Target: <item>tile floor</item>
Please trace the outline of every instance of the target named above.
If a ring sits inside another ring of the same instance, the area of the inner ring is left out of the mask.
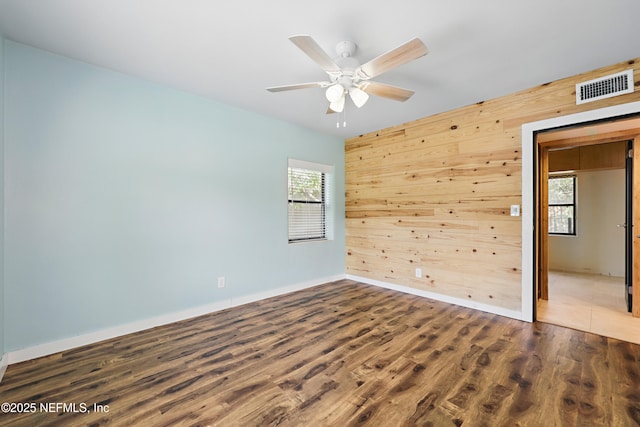
[[[624,278],[587,274],[549,271],[549,301],[539,300],[537,308],[537,321],[554,324],[640,344],[640,318],[634,318],[627,312],[624,297]]]

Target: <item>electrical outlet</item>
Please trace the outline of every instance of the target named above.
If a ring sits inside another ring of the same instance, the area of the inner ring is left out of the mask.
[[[416,268],[415,270],[415,274],[416,278],[421,278],[422,276],[422,269],[420,268]]]
[[[220,288],[224,288],[225,286],[225,277],[218,277],[217,280],[217,287]]]

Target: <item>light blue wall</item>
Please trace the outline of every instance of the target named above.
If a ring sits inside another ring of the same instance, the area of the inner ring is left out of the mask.
[[[4,40],[0,35],[0,359],[5,352],[5,326],[4,279],[4,190],[4,119]]]
[[[6,269],[5,284],[6,350],[11,351],[164,314],[344,273],[344,158],[343,141],[283,122],[7,41],[5,45],[5,135]],[[293,245],[287,244],[287,157],[335,165],[335,240]],[[216,277],[226,276],[227,288],[217,289]]]

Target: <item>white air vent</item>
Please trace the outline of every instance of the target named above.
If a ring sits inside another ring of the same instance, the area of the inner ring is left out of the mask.
[[[626,71],[581,83],[576,85],[576,104],[581,104],[633,92],[634,90],[634,85],[633,68]]]

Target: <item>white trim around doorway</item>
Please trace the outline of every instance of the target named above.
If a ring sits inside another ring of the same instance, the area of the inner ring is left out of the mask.
[[[534,177],[534,160],[536,147],[534,139],[535,132],[565,126],[618,117],[636,113],[640,113],[640,101],[639,101],[559,117],[528,123],[522,125],[522,248],[522,291],[521,295],[522,307],[522,320],[534,322],[534,307],[535,301],[533,287],[534,289],[534,209],[535,203],[533,191]]]

